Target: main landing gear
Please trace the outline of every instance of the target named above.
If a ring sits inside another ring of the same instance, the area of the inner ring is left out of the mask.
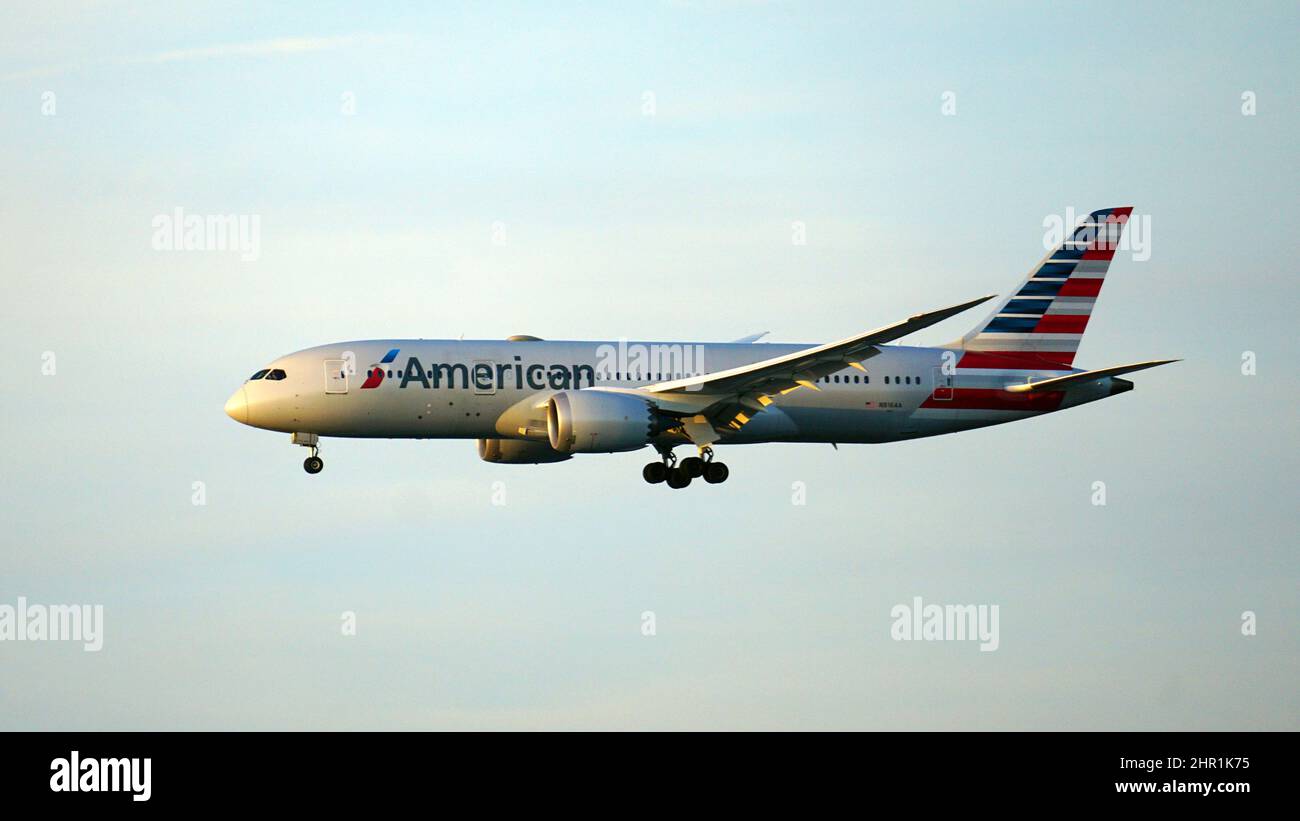
[[[319,450],[318,446],[319,438],[316,434],[302,433],[294,433],[291,438],[294,444],[311,448],[311,455],[303,461],[304,470],[311,476],[321,472],[324,464],[319,455]]]
[[[652,462],[643,467],[643,477],[647,483],[654,484],[665,483],[674,490],[688,487],[693,479],[702,477],[707,483],[718,484],[727,480],[730,471],[725,464],[714,460],[712,447],[700,447],[700,457],[689,457],[678,462],[671,450],[661,450],[662,458],[661,462]]]

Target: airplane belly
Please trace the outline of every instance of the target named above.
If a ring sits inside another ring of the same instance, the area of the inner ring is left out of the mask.
[[[761,413],[756,414],[739,431],[724,438],[723,443],[744,444],[767,442],[785,442],[800,441],[800,429],[785,410],[775,407],[769,407]]]
[[[890,409],[871,409],[816,407],[797,407],[788,409],[787,413],[798,430],[797,438],[773,441],[788,441],[850,443],[878,443],[892,441],[897,438],[899,419],[903,412]],[[757,422],[761,414],[752,421]]]

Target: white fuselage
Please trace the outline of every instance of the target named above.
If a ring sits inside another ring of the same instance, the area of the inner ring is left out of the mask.
[[[676,378],[725,370],[806,349],[808,345],[541,341],[369,340],[318,346],[282,357],[267,367],[284,372],[284,378],[248,380],[227,403],[226,412],[242,423],[265,429],[341,437],[546,439],[543,407],[547,397],[559,391],[581,388],[637,388]],[[1017,396],[1002,391],[1009,383],[1061,375],[1069,370],[1017,371],[954,369],[956,354],[951,348],[880,346],[880,352],[862,362],[863,369],[850,368],[788,393],[717,444],[772,442],[878,443],[934,435],[1015,420],[1099,399],[1128,388],[1125,380],[1107,379],[1052,393]]]

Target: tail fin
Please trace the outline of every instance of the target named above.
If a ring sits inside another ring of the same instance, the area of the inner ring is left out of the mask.
[[[988,318],[959,341],[964,352],[956,367],[1043,370],[1070,369],[1108,268],[1132,208],[1119,207],[1095,211],[1037,265],[1014,293],[1005,300]]]

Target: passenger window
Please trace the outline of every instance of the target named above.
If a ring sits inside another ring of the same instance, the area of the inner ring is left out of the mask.
[[[258,380],[264,378],[268,373],[268,369],[263,369],[258,371],[251,376],[248,381]]]
[[[889,383],[890,385],[890,379],[887,375],[885,378],[884,376],[884,383],[888,385]]]

